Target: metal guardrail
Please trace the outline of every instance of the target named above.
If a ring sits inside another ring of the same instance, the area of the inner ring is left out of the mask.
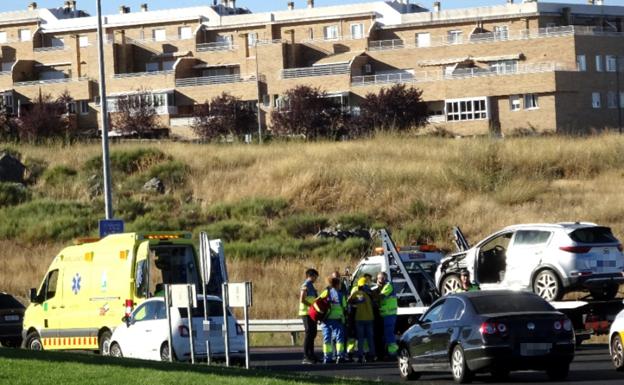
[[[444,74],[439,71],[433,72],[400,73],[392,74],[357,76],[353,76],[351,85],[356,86],[362,86],[379,84],[400,83],[412,83],[438,81],[481,77],[539,73],[562,71],[578,71],[558,63],[539,63],[535,64],[519,65],[514,69],[507,69],[503,70],[497,69],[472,68],[459,70],[451,74]]]
[[[213,42],[211,43],[202,43],[196,45],[196,50],[199,52],[216,51],[235,50],[239,47],[229,42]]]
[[[154,76],[169,75],[174,74],[174,70],[168,70],[166,71],[152,71],[142,72],[128,73],[114,74],[113,77],[115,79],[131,78],[135,77]]]
[[[281,70],[281,79],[288,79],[304,77],[326,76],[337,75],[342,75],[350,73],[350,66],[347,64],[339,64],[335,65],[325,65],[313,67],[308,67],[288,69]]]
[[[254,75],[248,76],[242,76],[238,74],[234,75],[230,75],[212,76],[191,78],[177,79],[176,82],[176,87],[182,87],[199,86],[219,84],[235,83],[246,82],[251,82],[256,81],[256,77]]]
[[[592,36],[614,36],[624,37],[624,33],[606,30],[598,27],[574,26],[564,26],[560,27],[552,27],[536,29],[515,31],[500,31],[472,34],[466,37],[432,36],[428,45],[419,45],[417,41],[407,41],[399,39],[370,41],[368,48],[371,51],[390,50],[408,48],[422,48],[472,44],[503,41],[510,41],[556,37],[575,35]]]
[[[292,345],[295,346],[297,341],[297,333],[301,333],[305,331],[302,320],[300,319],[293,319],[289,320],[249,320],[249,329],[250,333],[290,333]],[[244,326],[244,322],[238,321],[239,325]]]
[[[70,78],[56,79],[40,80],[30,81],[14,82],[14,86],[18,87],[27,86],[37,85],[56,84],[62,83],[79,82],[86,81],[90,79],[86,77],[82,77],[80,78]]]

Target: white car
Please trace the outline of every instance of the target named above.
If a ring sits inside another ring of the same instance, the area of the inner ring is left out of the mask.
[[[166,311],[164,298],[156,297],[147,300],[136,308],[129,319],[115,329],[111,338],[110,355],[118,357],[127,357],[150,360],[159,360],[168,361],[170,352],[168,344],[168,337]],[[189,361],[191,357],[187,309],[171,307],[172,340],[174,360],[181,361]],[[214,296],[208,296],[208,317],[210,321],[210,346],[211,358],[220,358],[225,356],[225,347],[222,329],[223,321],[223,309],[221,299]],[[198,296],[198,307],[192,310],[192,327],[194,339],[194,350],[196,359],[202,360],[207,358],[206,342],[208,333],[203,331],[204,310],[203,305],[203,297]],[[230,312],[228,318],[230,357],[237,360],[244,356],[244,332]]]
[[[442,295],[453,292],[460,286],[459,274],[462,269],[468,269],[473,280],[480,284],[482,290],[507,289],[532,291],[549,301],[559,300],[567,292],[578,290],[588,290],[594,299],[605,300],[612,299],[618,293],[619,285],[624,283],[624,256],[622,252],[622,245],[609,228],[590,223],[577,222],[573,223],[543,224],[527,224],[510,226],[489,236],[472,247],[443,259],[436,271],[435,281]]]
[[[618,314],[613,322],[612,322],[609,333],[609,350],[613,365],[619,371],[624,371],[624,310]]]

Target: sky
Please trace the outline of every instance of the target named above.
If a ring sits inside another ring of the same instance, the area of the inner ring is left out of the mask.
[[[140,4],[147,3],[150,9],[163,9],[212,4],[212,0],[102,0],[103,14],[117,13],[120,5],[130,6],[132,11],[139,10]],[[237,0],[237,5],[241,7],[247,7],[253,12],[262,12],[286,9],[288,0]],[[500,4],[504,4],[507,0],[441,0],[443,8],[457,8]],[[25,9],[32,0],[0,0],[0,12]],[[380,0],[315,0],[315,6],[321,6],[336,5],[348,3],[368,2]],[[96,0],[77,0],[78,8],[95,15],[95,8]],[[64,4],[64,0],[35,0],[40,7],[58,7]],[[624,0],[605,0],[605,5],[617,5],[624,6]],[[586,0],[547,0],[551,2],[582,3],[586,3]],[[431,9],[432,0],[420,1],[412,0],[411,3],[418,3]],[[295,8],[305,8],[307,0],[295,0]]]

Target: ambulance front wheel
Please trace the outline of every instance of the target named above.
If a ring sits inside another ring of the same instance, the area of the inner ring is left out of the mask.
[[[100,333],[98,340],[99,350],[99,354],[105,356],[111,355],[110,354],[110,348],[112,333],[108,330],[104,330],[104,331]]]
[[[39,351],[43,350],[43,345],[41,339],[39,335],[36,331],[31,331],[33,332],[28,333],[24,344],[25,348],[29,350],[37,350]]]

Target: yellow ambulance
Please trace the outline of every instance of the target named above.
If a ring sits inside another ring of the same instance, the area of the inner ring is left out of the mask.
[[[130,233],[110,235],[100,240],[82,240],[60,252],[53,260],[39,288],[30,291],[31,302],[24,315],[23,348],[35,350],[97,350],[102,354],[108,354],[110,339],[114,327],[120,324],[123,317],[144,300],[155,295],[161,295],[164,284],[176,284],[189,283],[201,287],[199,257],[193,245],[190,233],[182,232],[158,233]]]

